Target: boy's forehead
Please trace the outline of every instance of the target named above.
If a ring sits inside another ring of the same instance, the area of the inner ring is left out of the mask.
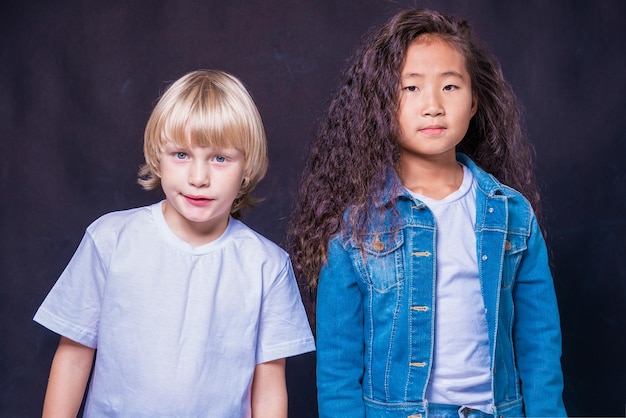
[[[172,147],[179,148],[212,148],[224,150],[229,149],[235,149],[242,152],[244,151],[241,146],[225,138],[203,138],[179,137],[178,138],[164,139],[162,148]]]

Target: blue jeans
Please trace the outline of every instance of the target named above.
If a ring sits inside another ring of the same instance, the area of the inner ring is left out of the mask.
[[[477,410],[465,407],[441,404],[429,403],[427,415],[428,418],[492,418],[494,415]]]

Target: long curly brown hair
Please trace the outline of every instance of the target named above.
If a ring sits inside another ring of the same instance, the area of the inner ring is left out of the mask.
[[[379,30],[370,35],[352,57],[351,64],[343,71],[339,88],[329,104],[324,121],[312,145],[302,178],[298,196],[287,230],[287,244],[300,284],[309,290],[302,295],[314,304],[318,276],[326,257],[329,239],[342,228],[348,227],[357,239],[372,213],[368,208],[380,201],[391,168],[395,169],[399,160],[399,123],[397,118],[400,88],[399,76],[409,44],[424,33],[438,36],[460,50],[464,56],[478,106],[478,110],[457,150],[468,155],[480,166],[504,183],[518,190],[528,198],[535,211],[539,213],[539,196],[533,173],[532,151],[521,125],[521,109],[512,88],[504,78],[498,60],[473,33],[467,21],[431,10],[402,10]],[[344,213],[349,206],[351,216],[344,220]],[[394,187],[402,187],[397,176]]]

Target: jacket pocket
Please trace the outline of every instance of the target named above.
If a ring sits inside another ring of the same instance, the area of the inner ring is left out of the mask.
[[[375,233],[365,235],[363,238],[363,246],[362,250],[354,245],[352,253],[355,263],[358,267],[365,282],[377,291],[381,292],[385,292],[401,283],[404,279],[404,256],[402,251],[404,244],[404,236],[402,231],[395,232]]]
[[[504,290],[508,289],[514,284],[514,278],[516,274],[523,254],[527,247],[527,238],[525,235],[517,234],[509,234],[505,243],[505,249],[503,265],[502,288]]]

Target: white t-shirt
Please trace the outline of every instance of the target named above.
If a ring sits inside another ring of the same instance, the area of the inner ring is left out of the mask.
[[[231,217],[225,234],[209,244],[195,248],[175,236],[162,217],[162,202],[154,205],[105,215],[89,226],[78,249],[65,270],[36,313],[34,320],[53,331],[89,347],[97,348],[96,360],[85,411],[86,417],[174,417],[250,417],[250,386],[256,364],[315,350],[314,343],[288,256],[284,250]]]
[[[478,274],[476,239],[474,228],[476,216],[476,187],[472,172],[463,165],[464,175],[461,188],[438,201],[412,192],[432,211],[437,226],[436,235],[436,287],[434,353],[433,363],[425,398],[434,403],[447,404],[471,407],[490,413],[492,404],[489,344],[485,310]]]

